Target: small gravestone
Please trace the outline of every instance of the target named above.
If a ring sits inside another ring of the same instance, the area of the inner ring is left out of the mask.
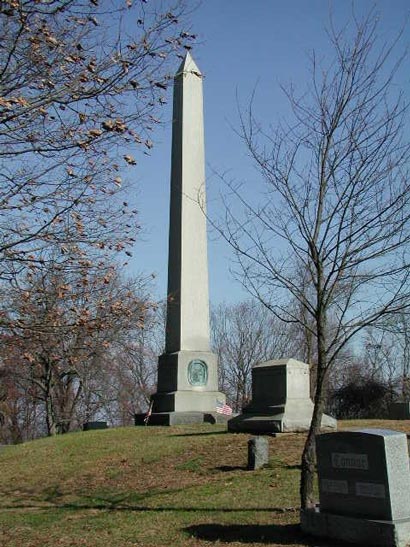
[[[410,420],[410,402],[406,402],[396,402],[391,404],[389,408],[389,418],[393,420]]]
[[[248,470],[255,470],[263,467],[268,464],[269,460],[269,443],[267,438],[260,436],[252,438],[248,441]]]
[[[360,430],[318,435],[316,439],[317,462],[320,504],[318,508],[301,511],[301,522],[303,530],[314,535],[373,546],[379,545],[398,547],[404,547],[410,543],[410,470],[406,435],[397,431],[374,429]]]
[[[102,429],[107,429],[108,427],[107,422],[105,421],[92,421],[84,423],[83,427],[83,431],[95,430]]]

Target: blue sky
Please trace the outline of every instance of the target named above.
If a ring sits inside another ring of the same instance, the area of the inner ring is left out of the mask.
[[[325,30],[331,8],[336,24],[346,22],[352,12],[353,3],[348,0],[327,1],[318,0],[204,0],[193,13],[191,29],[199,38],[192,54],[204,78],[205,145],[207,168],[208,208],[210,215],[217,216],[220,211],[218,179],[211,173],[228,171],[231,178],[248,181],[251,187],[257,176],[242,142],[234,131],[238,126],[237,95],[242,105],[246,105],[252,92],[256,88],[255,108],[261,119],[274,125],[276,120],[287,115],[287,104],[279,85],[292,83],[302,91],[308,83],[309,71],[308,55],[314,49],[320,57],[325,57],[330,49]],[[137,168],[132,172],[138,183],[137,201],[143,231],[134,250],[134,257],[130,265],[133,272],[156,273],[156,296],[160,299],[166,296],[168,248],[168,221],[171,133],[171,97],[168,106],[163,113],[164,127],[159,128],[154,136],[155,146],[150,157],[140,156]],[[215,305],[223,301],[231,303],[249,297],[241,285],[233,280],[230,270],[233,256],[230,249],[210,231],[209,238],[210,301]],[[396,34],[410,16],[410,2],[406,0],[388,0],[378,1],[359,0],[354,3],[355,14],[361,15],[374,8],[380,17],[379,31],[381,39],[387,40]],[[409,94],[410,71],[406,60],[407,71],[403,71],[401,83]],[[410,32],[407,24],[403,44],[410,45]]]

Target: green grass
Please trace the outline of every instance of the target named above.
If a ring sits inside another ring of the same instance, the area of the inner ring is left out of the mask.
[[[304,435],[287,435],[270,439],[270,462],[267,468],[253,472],[246,470],[248,435],[232,435],[225,432],[223,427],[203,425],[167,428],[146,427],[114,429],[74,433],[56,438],[48,438],[0,449],[0,546],[5,547],[85,546],[90,547],[167,546],[244,545],[305,546],[326,544],[303,536],[298,527],[299,460],[304,441]],[[409,422],[361,422],[353,424],[409,429]]]

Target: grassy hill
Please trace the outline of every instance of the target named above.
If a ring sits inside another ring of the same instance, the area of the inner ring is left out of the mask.
[[[268,468],[254,472],[246,471],[248,435],[229,435],[222,426],[181,426],[169,428],[146,427],[114,429],[74,433],[56,438],[46,438],[16,446],[5,447],[0,450],[0,546],[5,547],[85,546],[89,547],[168,546],[251,545],[255,546],[310,546],[327,544],[303,536],[298,527],[298,502],[299,460],[304,441],[304,435],[285,435],[270,439],[270,464]],[[374,422],[344,422],[341,427],[371,426],[410,431],[410,422]]]

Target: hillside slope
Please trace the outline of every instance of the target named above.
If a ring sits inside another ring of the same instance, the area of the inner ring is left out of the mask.
[[[253,546],[272,545],[320,545],[302,536],[298,526],[298,464],[304,440],[304,435],[287,435],[270,439],[270,464],[268,468],[254,472],[246,471],[248,435],[229,435],[222,426],[183,426],[168,428],[143,427],[113,429],[74,433],[55,438],[46,438],[16,446],[5,447],[0,450],[0,546],[7,547],[85,546],[89,547],[182,545],[187,546],[225,544],[237,546],[251,542]],[[372,426],[386,426],[392,429],[410,430],[410,422],[371,422]]]

